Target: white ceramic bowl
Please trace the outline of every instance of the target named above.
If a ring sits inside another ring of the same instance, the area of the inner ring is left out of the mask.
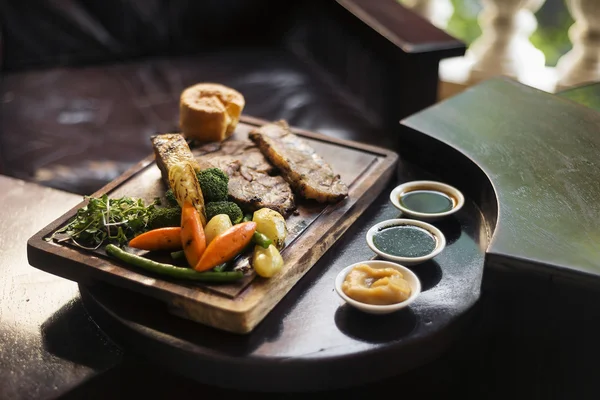
[[[372,314],[388,314],[409,306],[418,296],[421,292],[421,284],[419,278],[409,269],[401,265],[387,261],[377,260],[369,260],[367,261],[359,262],[351,265],[343,269],[337,276],[335,282],[335,289],[338,294],[346,303],[364,312]],[[342,285],[347,275],[351,269],[361,264],[366,264],[373,268],[393,268],[401,272],[404,278],[409,284],[411,288],[411,293],[408,299],[402,302],[388,305],[374,305],[360,302],[353,299],[346,295],[342,289]]]
[[[422,180],[420,181],[413,181],[402,184],[393,189],[390,194],[390,199],[393,205],[400,210],[404,214],[412,218],[430,221],[435,221],[455,213],[463,207],[465,199],[462,193],[454,187],[447,184],[435,181]],[[400,196],[414,190],[434,190],[447,194],[453,201],[453,208],[447,211],[439,213],[425,213],[413,211],[403,206],[400,202]]]
[[[412,219],[391,219],[380,222],[374,225],[367,231],[366,238],[367,243],[370,248],[381,257],[406,265],[415,265],[431,259],[440,253],[446,247],[446,240],[444,234],[436,227],[426,222]],[[410,225],[422,228],[426,230],[434,236],[436,243],[434,250],[430,253],[424,256],[418,257],[402,257],[386,253],[378,249],[374,244],[373,237],[379,230],[384,228],[399,225]]]

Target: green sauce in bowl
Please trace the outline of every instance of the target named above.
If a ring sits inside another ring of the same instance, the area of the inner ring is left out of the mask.
[[[403,257],[422,257],[432,253],[435,249],[437,244],[436,239],[429,231],[420,227],[409,225],[399,225],[388,227],[381,229],[373,235],[373,243],[376,248],[383,252],[394,256]]]

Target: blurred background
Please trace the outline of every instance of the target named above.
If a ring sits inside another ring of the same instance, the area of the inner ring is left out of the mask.
[[[466,56],[441,61],[439,99],[447,98],[480,81],[498,75],[502,75],[514,78],[521,82],[545,91],[553,93],[584,84],[600,81],[600,2],[596,0],[398,0],[403,5],[410,8],[441,29],[464,42],[468,47]]]
[[[529,39],[533,45],[544,53],[547,66],[556,66],[558,59],[573,48],[568,36],[568,29],[573,25],[574,21],[568,10],[564,0],[547,0],[536,14],[538,26]],[[481,0],[450,0],[454,10],[445,29],[450,34],[470,45],[481,35],[481,28],[478,23],[477,18],[482,10]]]

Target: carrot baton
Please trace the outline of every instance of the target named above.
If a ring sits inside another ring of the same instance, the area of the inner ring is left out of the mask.
[[[251,221],[241,223],[233,226],[213,239],[209,244],[199,260],[195,265],[194,269],[197,271],[205,271],[230,260],[246,248],[247,245],[252,241],[253,235],[256,230],[257,224]]]
[[[206,248],[206,240],[204,231],[199,213],[192,203],[186,201],[182,208],[181,231],[180,238],[186,258],[190,266],[195,266],[199,261]]]
[[[129,247],[151,251],[159,251],[163,250],[174,251],[182,248],[181,235],[181,227],[165,227],[148,231],[137,236],[132,239],[128,242]]]

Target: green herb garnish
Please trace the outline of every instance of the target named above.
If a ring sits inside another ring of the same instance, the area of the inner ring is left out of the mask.
[[[156,198],[150,205],[145,205],[143,200],[127,197],[110,199],[106,194],[99,198],[84,196],[89,203],[78,210],[76,216],[65,226],[55,232],[45,240],[50,241],[60,234],[67,235],[57,241],[71,240],[76,246],[92,250],[96,249],[106,242],[123,245],[138,234],[146,231],[148,222],[160,201]]]

